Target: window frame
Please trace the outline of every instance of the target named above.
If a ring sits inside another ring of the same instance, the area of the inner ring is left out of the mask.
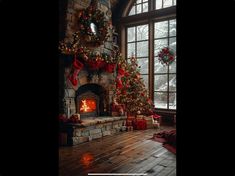
[[[176,75],[177,77],[177,70],[174,72],[170,72],[169,64],[167,67],[167,71],[164,73],[155,73],[154,66],[154,61],[156,56],[154,54],[154,47],[153,48],[153,79],[154,79],[155,75],[166,75],[167,77],[167,90],[165,91],[156,91],[154,87],[155,81],[156,80],[153,80],[153,97],[151,97],[154,102],[154,96],[155,92],[158,93],[156,92],[162,93],[166,93],[167,95],[167,108],[158,108],[156,109],[171,110],[175,110],[178,108],[174,109],[170,109],[169,106],[170,108],[169,96],[171,93],[175,93],[177,97],[177,88],[175,91],[171,91],[169,88],[169,80],[170,75]],[[167,39],[167,46],[169,46],[170,40],[170,38],[176,38],[177,40],[177,34],[174,36],[170,36],[169,33],[170,20],[177,19],[172,17],[173,18],[171,18],[156,20],[153,21],[153,25],[158,22],[160,22],[167,21],[168,29],[167,33],[168,33],[167,37],[155,38],[154,34],[152,39],[153,41],[153,46],[154,46],[155,40],[162,39]],[[177,101],[176,103],[176,108],[177,106]],[[154,31],[154,26],[153,29]]]
[[[135,0],[131,0],[127,5],[126,9],[125,9],[121,19],[120,20],[120,25],[121,43],[120,41],[121,48],[120,46],[121,51],[126,57],[127,59],[127,28],[131,27],[135,27],[135,26],[148,24],[149,31],[148,34],[149,35],[148,40],[149,49],[148,52],[148,60],[149,58],[148,65],[148,70],[149,70],[147,75],[149,75],[148,84],[148,88],[149,96],[153,101],[154,99],[154,77],[156,74],[154,71],[154,58],[155,60],[154,51],[154,40],[155,42],[154,33],[154,23],[162,21],[176,19],[176,5],[169,7],[155,10],[155,0],[149,0],[148,3],[149,11],[129,16],[128,15],[131,9],[135,2]],[[177,95],[177,89],[173,92],[169,90],[169,76],[171,73],[169,74],[169,65],[167,69],[168,84],[168,88],[167,92],[168,96],[167,104],[167,108],[156,108],[157,110],[164,111],[176,111],[177,107],[177,102],[176,105],[176,109],[169,109],[169,93],[176,93],[176,97]],[[176,69],[176,73],[172,73],[173,74],[177,74],[177,70]],[[177,34],[176,36],[176,41],[177,39]],[[169,41],[169,35],[167,38],[168,38]]]

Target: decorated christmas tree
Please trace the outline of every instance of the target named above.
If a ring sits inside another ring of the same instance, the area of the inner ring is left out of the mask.
[[[143,114],[144,115],[149,115],[153,114],[154,105],[153,104],[151,100],[148,96],[148,92],[145,86],[143,79],[140,74],[140,68],[137,63],[137,59],[133,56],[129,59],[131,61],[129,62],[128,62],[124,59],[121,57],[119,58],[118,65],[116,83],[116,101],[120,104],[124,104],[125,106],[125,110],[128,114],[133,115]]]

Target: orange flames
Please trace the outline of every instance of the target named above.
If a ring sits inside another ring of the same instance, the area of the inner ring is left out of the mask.
[[[80,113],[88,112],[92,112],[96,110],[96,101],[92,99],[86,99],[84,100],[83,100],[79,103],[81,103],[80,106]]]

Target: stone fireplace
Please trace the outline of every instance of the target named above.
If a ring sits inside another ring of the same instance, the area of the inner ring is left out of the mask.
[[[63,107],[63,111],[67,118],[69,118],[75,114],[80,114],[81,123],[64,123],[60,124],[60,133],[67,137],[60,145],[75,145],[95,139],[125,131],[126,116],[118,114],[112,113],[112,105],[114,97],[114,91],[116,87],[116,80],[117,74],[114,70],[110,72],[110,69],[94,67],[86,61],[79,57],[76,58],[83,63],[79,69],[75,69],[73,64],[74,56],[72,55],[67,57],[64,61],[66,63],[64,69],[64,84]],[[86,1],[75,0],[68,2],[67,19],[67,25],[65,42],[71,42],[73,39],[73,35],[77,28],[77,12],[82,9],[86,9],[89,5],[91,1],[90,0]],[[116,37],[113,32],[114,29],[109,29],[108,38],[101,45],[97,46],[90,45],[85,42],[80,42],[91,51],[93,55],[100,56],[104,54],[111,55],[117,47],[117,43],[112,40]],[[97,1],[97,8],[105,14],[105,20],[111,20],[111,9],[110,0],[106,1]],[[76,85],[69,79],[71,75],[77,80]]]

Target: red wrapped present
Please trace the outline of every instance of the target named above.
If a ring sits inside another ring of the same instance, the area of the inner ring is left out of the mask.
[[[133,121],[133,125],[134,129],[139,130],[146,130],[147,129],[147,125],[146,120],[142,119],[138,119],[138,120]]]

